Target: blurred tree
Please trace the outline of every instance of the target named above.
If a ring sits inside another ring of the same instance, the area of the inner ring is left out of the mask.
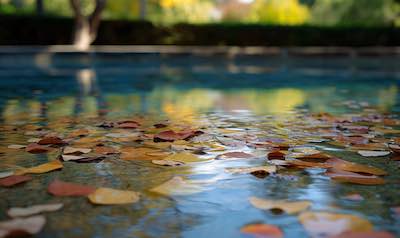
[[[214,19],[215,10],[213,1],[209,0],[160,0],[159,5],[161,9],[160,21],[164,23],[184,22],[188,22],[197,23],[210,21]]]
[[[297,25],[306,23],[308,20],[310,15],[309,10],[307,6],[302,4],[297,0],[284,0],[286,1],[278,0],[255,0],[250,11],[249,21],[254,22],[260,22],[273,24],[292,25]]]
[[[70,3],[75,16],[75,25],[74,40],[74,44],[77,48],[81,50],[85,50],[89,48],[90,44],[94,41],[97,35],[97,31],[101,20],[101,15],[106,5],[106,0],[96,0],[93,12],[89,16],[85,16],[81,2],[81,0],[70,0]]]
[[[311,23],[317,25],[361,25],[365,26],[394,25],[398,24],[400,11],[399,5],[400,1],[398,0],[316,0],[316,1],[312,8],[312,18]]]
[[[44,9],[43,0],[36,0],[36,11],[38,15],[43,15],[44,11]]]

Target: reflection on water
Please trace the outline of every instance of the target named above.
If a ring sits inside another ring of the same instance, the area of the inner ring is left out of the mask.
[[[362,105],[368,104],[384,113],[399,113],[398,84],[399,74],[386,69],[390,64],[367,65],[363,59],[356,63],[359,71],[337,59],[327,60],[322,64],[317,60],[304,60],[304,65],[292,59],[283,62],[272,59],[248,58],[225,61],[216,56],[205,59],[200,57],[131,55],[125,56],[76,56],[40,55],[14,59],[21,65],[8,63],[1,56],[0,75],[0,89],[1,131],[13,126],[25,130],[35,130],[35,126],[40,125],[58,132],[64,132],[82,125],[92,126],[92,121],[122,119],[143,116],[147,120],[157,122],[167,120],[197,128],[206,127],[212,130],[232,130],[236,133],[261,134],[273,125],[288,123],[303,112],[330,112],[336,114],[358,112]],[[249,165],[260,165],[260,160],[238,161],[207,161],[192,167],[165,169],[147,163],[113,160],[97,164],[81,164],[78,170],[75,164],[66,164],[65,170],[43,176],[24,187],[18,187],[12,190],[0,189],[0,208],[3,212],[7,207],[50,202],[61,200],[65,205],[63,212],[53,214],[41,237],[204,237],[209,234],[221,237],[240,237],[238,230],[246,223],[261,221],[281,226],[289,237],[306,236],[295,216],[278,216],[252,208],[247,201],[249,196],[268,197],[272,199],[307,199],[313,201],[315,210],[354,212],[366,216],[379,228],[400,233],[387,211],[388,206],[400,202],[398,193],[385,193],[386,186],[371,189],[356,185],[358,193],[362,193],[370,199],[357,205],[342,201],[338,198],[353,191],[351,186],[343,186],[331,183],[316,171],[285,171],[288,177],[305,173],[310,176],[298,176],[296,180],[272,178],[261,180],[247,175],[229,176],[220,176],[226,167]],[[48,196],[42,186],[55,178],[98,186],[116,187],[140,191],[145,195],[141,202],[132,206],[103,207],[90,205],[83,199],[61,199]],[[184,175],[189,178],[206,179],[217,177],[206,192],[191,196],[171,199],[145,192],[175,175]],[[52,158],[53,154],[43,155],[10,154],[6,152],[1,154],[0,169],[8,169],[14,166],[29,166]],[[17,132],[0,135],[0,147],[12,144],[24,144],[30,136],[22,136]],[[296,133],[283,130],[276,133],[286,135]],[[390,199],[390,204],[383,203],[384,199]],[[372,65],[374,70],[365,72]],[[0,218],[6,218],[2,211]]]

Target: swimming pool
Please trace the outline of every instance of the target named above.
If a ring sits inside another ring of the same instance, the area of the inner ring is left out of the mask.
[[[50,131],[65,135],[74,129],[85,128],[104,138],[105,129],[96,127],[101,122],[136,119],[143,124],[166,124],[197,129],[215,137],[229,151],[241,151],[257,155],[255,159],[213,160],[221,151],[203,151],[199,156],[209,160],[177,167],[158,166],[147,160],[121,160],[114,156],[97,163],[64,163],[64,170],[35,176],[34,181],[12,188],[0,188],[0,219],[7,219],[5,211],[11,207],[57,202],[65,204],[63,210],[47,214],[47,224],[37,237],[247,237],[239,231],[246,224],[260,222],[277,225],[282,229],[286,237],[307,237],[307,233],[300,223],[297,216],[261,210],[249,204],[249,197],[253,196],[271,199],[308,200],[312,203],[311,210],[354,214],[369,220],[377,230],[386,230],[400,236],[399,217],[390,209],[400,205],[399,164],[388,157],[376,158],[363,158],[356,153],[325,143],[310,143],[317,149],[346,160],[372,165],[387,171],[386,184],[369,186],[333,182],[324,175],[324,168],[290,169],[262,178],[246,174],[230,174],[224,169],[233,167],[265,165],[267,151],[247,146],[247,142],[269,138],[295,140],[306,132],[303,126],[292,126],[310,120],[308,116],[326,112],[336,116],[357,116],[370,112],[396,119],[400,113],[399,96],[400,61],[397,55],[350,56],[345,55],[247,54],[199,52],[170,53],[132,53],[98,52],[89,54],[69,52],[0,53],[0,86],[1,136],[0,171],[14,170],[17,166],[30,167],[55,159],[57,153],[35,154],[5,149],[11,144],[26,144],[29,139],[40,137],[40,131]],[[106,206],[91,205],[84,197],[73,198],[53,197],[46,192],[47,185],[55,178],[100,187],[110,187],[135,190],[141,193],[141,201],[132,205]],[[201,191],[183,196],[160,196],[148,190],[175,176],[200,182]],[[109,138],[105,143],[116,148],[123,146],[143,146],[143,140],[117,141]],[[365,200],[355,201],[342,198],[350,194],[360,194]]]

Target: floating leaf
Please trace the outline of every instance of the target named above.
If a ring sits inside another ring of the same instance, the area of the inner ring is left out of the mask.
[[[53,161],[33,167],[20,170],[15,173],[19,175],[28,174],[37,174],[46,173],[55,170],[61,169],[63,168],[63,164],[58,160],[55,160]]]
[[[34,143],[32,143],[28,145],[25,149],[27,152],[35,154],[41,153],[45,153],[51,150],[51,148],[41,145]]]
[[[258,238],[281,238],[283,237],[283,233],[279,227],[273,225],[265,224],[250,224],[241,228],[241,233],[252,235]]]
[[[340,182],[348,183],[352,183],[366,185],[378,185],[386,183],[383,179],[376,176],[370,175],[372,176],[363,175],[356,173],[340,170],[331,168],[330,170],[329,168],[325,174],[334,180]]]
[[[164,141],[172,142],[176,140],[185,140],[197,135],[203,134],[203,132],[199,131],[194,131],[190,130],[186,131],[175,132],[171,130],[167,130],[154,135],[154,142],[166,142]]]
[[[373,151],[361,150],[356,153],[360,154],[361,156],[368,157],[381,157],[386,156],[390,154],[390,151]]]
[[[195,162],[204,161],[204,159],[202,159],[195,155],[191,153],[183,152],[179,153],[173,154],[164,158],[166,159],[164,160],[170,160],[184,163],[188,163]]]
[[[16,208],[10,208],[7,212],[8,216],[13,217],[24,217],[34,215],[45,212],[51,212],[59,210],[63,207],[63,204],[59,203],[55,204],[50,204],[36,205],[28,207],[22,208],[14,207]]]
[[[62,145],[66,143],[61,139],[58,137],[46,137],[37,142],[40,145]]]
[[[269,160],[273,160],[284,159],[287,153],[286,151],[272,151],[267,154],[267,157]]]
[[[252,205],[257,208],[265,210],[272,210],[278,209],[290,214],[298,213],[307,209],[311,206],[311,202],[307,201],[301,201],[291,202],[283,200],[271,200],[263,199],[255,197],[250,197],[249,200]]]
[[[300,213],[299,218],[300,222],[308,232],[310,236],[314,238],[327,237],[338,235],[344,232],[366,232],[374,230],[372,224],[368,221],[357,216],[348,214],[339,214],[323,212],[305,212],[301,214]]]
[[[350,162],[343,160],[335,158],[332,158],[327,161],[327,164],[329,164],[333,167],[337,169],[351,172],[360,173],[364,173],[368,174],[382,176],[380,175],[385,175],[387,174],[384,170],[371,166]]]
[[[0,179],[0,186],[7,187],[9,187],[22,183],[32,180],[32,177],[20,175],[13,175]]]
[[[226,168],[225,171],[230,173],[237,174],[247,174],[252,173],[258,171],[264,171],[270,174],[273,173],[275,173],[277,169],[275,165],[270,165],[272,166],[265,166],[247,167],[230,168]]]
[[[203,190],[199,185],[195,184],[194,184],[189,181],[184,180],[182,177],[176,176],[171,179],[156,187],[151,189],[150,191],[158,193],[165,195],[188,195],[200,192]]]
[[[47,191],[51,194],[55,196],[86,196],[94,192],[97,189],[94,187],[65,182],[57,180],[54,180],[48,187]]]
[[[85,154],[91,152],[92,150],[88,148],[79,148],[69,147],[65,147],[63,151],[64,154],[75,154],[79,155],[80,154]]]
[[[123,204],[134,203],[138,201],[139,199],[139,193],[132,191],[119,190],[108,188],[101,188],[97,189],[92,193],[88,195],[88,198],[91,203],[96,204],[104,205]]]
[[[255,158],[255,156],[254,155],[243,152],[228,152],[217,156],[216,160],[217,159],[222,159],[229,158],[227,159],[235,158],[239,159],[250,158]]]
[[[0,237],[14,237],[15,234],[24,235],[24,236],[29,235],[33,235],[39,233],[45,225],[46,221],[45,217],[41,215],[37,215],[39,216],[34,216],[26,218],[16,218],[11,220],[0,222]]]
[[[178,161],[168,160],[167,160],[163,159],[165,160],[153,160],[151,161],[153,164],[165,166],[170,166],[172,167],[184,165],[184,163]]]
[[[71,161],[80,160],[86,158],[85,156],[68,155],[67,155],[63,155],[61,156],[63,161]]]
[[[8,172],[0,172],[0,179],[8,177],[14,174],[14,172],[10,171]]]
[[[119,128],[128,129],[135,129],[139,127],[141,125],[137,122],[133,121],[123,121],[125,122],[118,123],[117,127]]]
[[[6,146],[8,147],[6,148],[15,149],[22,149],[27,147],[24,145],[13,144],[13,145]]]
[[[121,149],[122,154],[121,155],[121,159],[126,160],[151,160],[161,158],[166,156],[170,154],[169,152],[165,152],[158,149],[148,148],[144,147],[140,148],[128,147],[126,147]]]

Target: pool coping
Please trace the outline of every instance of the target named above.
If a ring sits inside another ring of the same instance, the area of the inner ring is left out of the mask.
[[[84,54],[89,53],[112,54],[186,54],[205,55],[224,54],[230,56],[238,55],[295,56],[331,56],[352,57],[363,56],[367,57],[382,56],[391,56],[400,57],[400,47],[321,47],[317,46],[313,47],[274,47],[252,46],[183,46],[161,45],[99,45],[91,46],[89,50],[85,51],[77,50],[73,45],[50,45],[46,46],[18,45],[0,45],[0,54],[27,54],[50,53],[73,53]]]

